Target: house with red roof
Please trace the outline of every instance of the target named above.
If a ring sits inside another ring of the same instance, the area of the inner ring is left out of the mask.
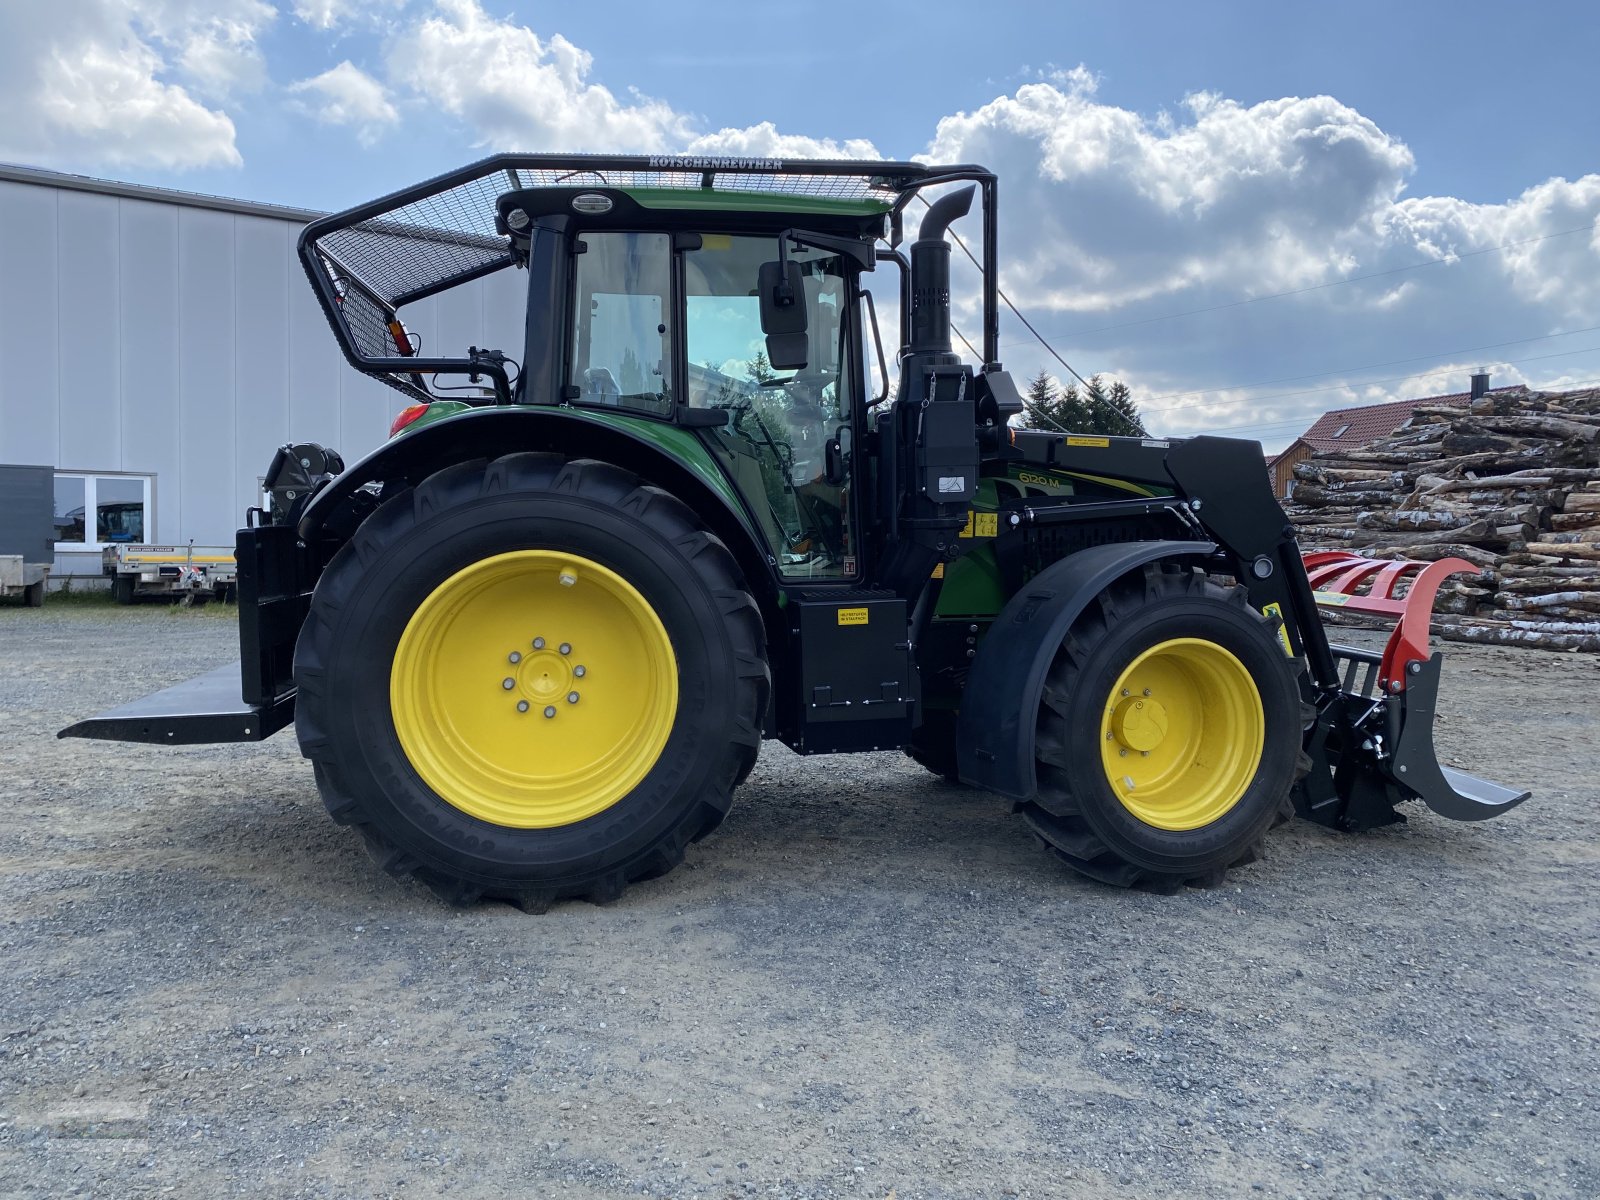
[[[1267,460],[1275,495],[1281,499],[1288,497],[1292,491],[1294,466],[1317,453],[1359,449],[1378,439],[1391,435],[1410,418],[1419,406],[1464,405],[1491,392],[1511,389],[1489,389],[1487,374],[1472,375],[1472,390],[1380,404],[1334,409],[1324,413],[1283,451]]]

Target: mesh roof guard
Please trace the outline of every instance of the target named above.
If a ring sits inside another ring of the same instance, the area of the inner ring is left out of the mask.
[[[460,369],[465,360],[411,359],[394,315],[402,305],[515,264],[511,239],[496,228],[496,200],[506,192],[545,187],[595,187],[724,192],[762,192],[832,201],[875,200],[896,211],[916,188],[948,178],[991,177],[977,167],[934,167],[916,163],[848,160],[789,160],[678,155],[636,156],[507,154],[494,156],[372,202],[318,220],[306,228],[299,241],[300,257],[347,358],[353,365],[420,399],[433,398],[423,381],[423,372]]]

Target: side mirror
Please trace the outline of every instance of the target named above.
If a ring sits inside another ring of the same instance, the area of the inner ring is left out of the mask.
[[[786,255],[779,260],[761,264],[758,274],[758,291],[761,326],[766,338],[768,362],[774,370],[803,370],[808,364],[807,311],[802,277],[799,264],[789,261]]]

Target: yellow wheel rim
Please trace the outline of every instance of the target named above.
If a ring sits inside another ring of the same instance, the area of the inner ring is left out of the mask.
[[[503,827],[544,828],[573,824],[604,811],[635,789],[658,760],[670,733],[678,703],[677,664],[666,632],[652,607],[627,579],[580,555],[525,549],[485,558],[447,578],[419,605],[400,638],[391,673],[390,707],[396,734],[411,765],[439,797],[466,814]]]
[[[1246,666],[1226,648],[1202,639],[1182,638],[1161,642],[1138,655],[1120,675],[1103,707],[1100,740],[1103,767],[1117,800],[1133,815],[1149,826],[1170,831],[1192,830],[1216,822],[1235,807],[1258,772],[1265,744],[1265,720],[1259,692]]]

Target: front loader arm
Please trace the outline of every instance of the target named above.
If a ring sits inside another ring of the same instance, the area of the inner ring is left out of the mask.
[[[1346,554],[1301,553],[1292,524],[1273,495],[1258,442],[1204,436],[1176,441],[1019,433],[1012,442],[1024,458],[1058,472],[1127,481],[1172,492],[1166,505],[1212,543],[1257,610],[1281,620],[1280,634],[1286,653],[1306,660],[1305,698],[1311,712],[1304,743],[1312,768],[1296,787],[1296,809],[1301,816],[1332,828],[1360,830],[1405,819],[1394,807],[1402,800],[1418,799],[1443,816],[1458,820],[1482,820],[1510,810],[1530,795],[1439,765],[1432,742],[1442,658],[1428,649],[1432,605],[1440,583],[1450,575],[1476,569],[1457,559],[1434,563],[1380,562]],[[1397,618],[1396,627],[1383,654],[1332,644],[1318,611],[1319,603]]]

